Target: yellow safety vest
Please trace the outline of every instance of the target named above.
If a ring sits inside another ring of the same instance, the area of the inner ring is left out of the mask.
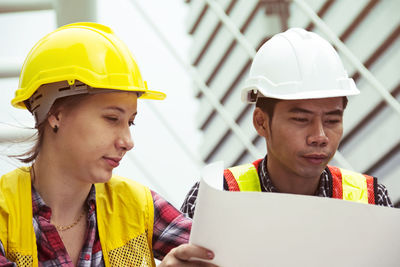
[[[330,172],[332,177],[332,198],[336,198],[363,203],[375,204],[377,183],[376,178],[332,166],[328,166]],[[256,191],[261,192],[261,188],[258,173],[258,166],[262,159],[260,159],[252,163],[233,167],[225,170],[224,173],[224,177],[230,191]]]
[[[155,266],[152,250],[152,243],[154,211],[152,195],[148,188],[133,181],[122,177],[113,176],[109,182],[95,185],[96,191],[96,208],[98,229],[104,260],[106,266]],[[29,168],[21,168],[13,171],[1,177],[0,182],[0,239],[4,246],[7,258],[21,266],[38,266],[36,239],[32,222],[33,218],[32,211],[31,184]]]

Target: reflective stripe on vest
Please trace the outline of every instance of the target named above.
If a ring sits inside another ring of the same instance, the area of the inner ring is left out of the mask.
[[[343,199],[358,202],[364,203],[375,204],[375,190],[377,182],[376,179],[371,176],[362,174],[347,170],[332,166],[328,166],[330,173],[331,171],[333,187],[332,194],[332,198]]]
[[[252,163],[236,166],[225,170],[224,173],[225,180],[228,185],[229,191],[255,191],[260,192],[261,188],[257,172],[259,163],[263,160],[260,159]]]
[[[361,174],[332,166],[328,166],[329,169],[332,175],[332,198],[336,198],[363,203],[375,204],[375,197],[376,179],[370,176]],[[258,173],[258,165],[262,159],[260,159],[251,164],[246,164],[229,168],[224,171],[224,177],[230,191],[252,191],[261,192],[260,183]]]
[[[154,210],[151,193],[149,189],[129,179],[113,176],[106,184],[96,184],[96,208],[98,228],[105,266],[155,266],[152,250],[152,237]],[[0,182],[0,239],[4,246],[7,259],[17,263],[17,266],[38,266],[36,239],[32,223],[32,206],[30,173],[28,168],[22,168],[13,171],[1,177]]]

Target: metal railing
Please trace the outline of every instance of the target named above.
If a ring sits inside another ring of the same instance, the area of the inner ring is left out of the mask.
[[[292,0],[311,20],[326,36],[331,43],[336,47],[338,51],[342,53],[345,58],[349,60],[349,61],[361,75],[382,97],[391,108],[400,115],[400,104],[385,88],[381,83],[360,61],[350,50],[337,36],[329,27],[310,7],[304,0]]]
[[[381,83],[360,61],[329,27],[311,8],[304,0],[292,0],[325,35],[328,39],[343,55],[366,80],[383,98],[390,107],[400,116],[400,104],[385,88]],[[221,21],[247,53],[252,60],[256,52],[251,44],[228,15],[224,11],[216,0],[204,0],[215,14]]]
[[[7,0],[5,1],[1,1],[0,4],[0,13],[10,13],[17,12],[34,11],[45,10],[49,10],[53,9],[53,0]]]

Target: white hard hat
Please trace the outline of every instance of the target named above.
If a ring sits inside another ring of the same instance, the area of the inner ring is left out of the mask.
[[[333,47],[325,40],[315,33],[298,28],[293,28],[281,33],[277,34],[264,44],[257,52],[251,66],[249,78],[246,80],[245,87],[242,91],[242,100],[248,103],[252,103],[256,101],[256,97],[260,94],[266,97],[289,100],[302,99],[324,98],[346,96],[360,94],[352,78],[349,78],[338,55]]]

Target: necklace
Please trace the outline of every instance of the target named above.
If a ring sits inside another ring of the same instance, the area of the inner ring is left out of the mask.
[[[57,225],[53,223],[54,226],[56,227],[57,231],[61,231],[60,232],[68,230],[72,228],[78,224],[82,218],[85,213],[85,211],[82,211],[82,213],[80,215],[72,224],[64,226],[58,225]]]

